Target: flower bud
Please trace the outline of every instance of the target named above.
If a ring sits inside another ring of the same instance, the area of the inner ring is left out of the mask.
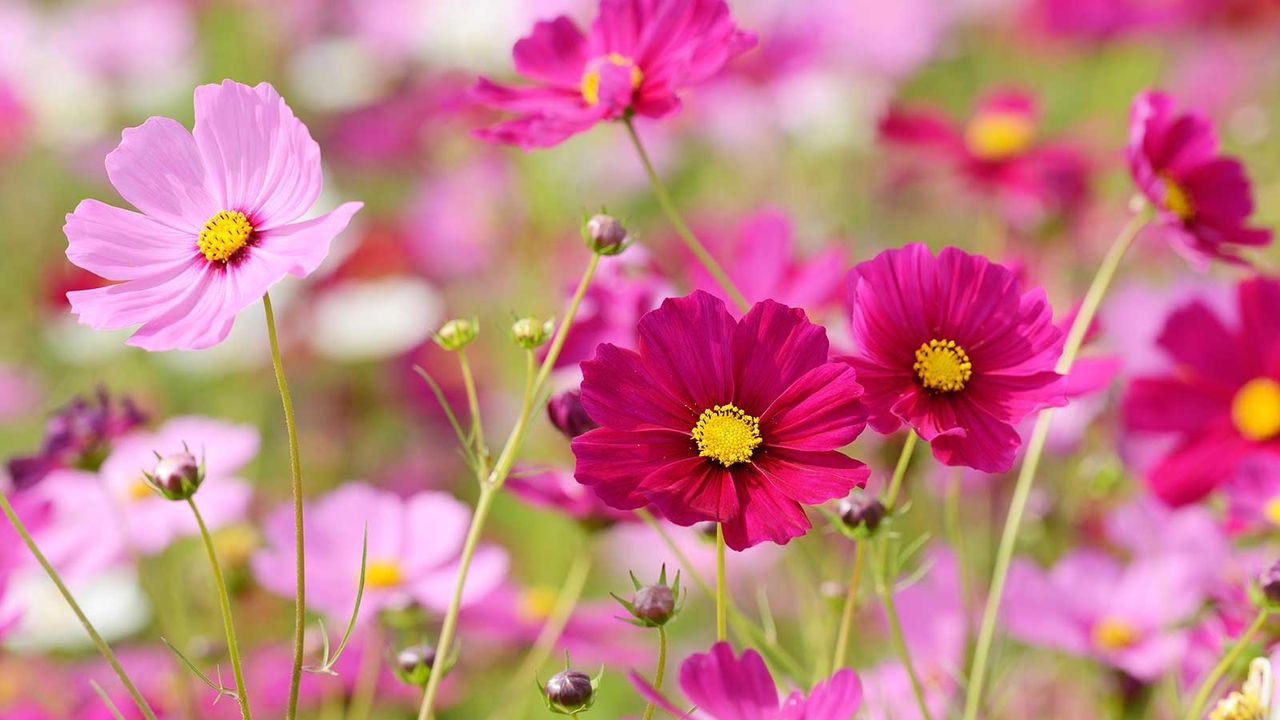
[[[637,617],[657,625],[665,624],[673,615],[676,607],[676,599],[672,588],[662,584],[644,586],[634,594],[632,602]]]
[[[190,452],[185,451],[163,457],[158,462],[153,471],[144,475],[149,485],[169,500],[182,501],[192,497],[204,480],[204,467]]]
[[[455,351],[462,348],[474,340],[479,333],[478,320],[460,318],[451,320],[443,325],[435,335],[435,341],[444,349],[448,351]]]
[[[584,673],[576,670],[566,669],[553,676],[544,686],[544,697],[549,709],[558,714],[572,715],[587,710],[594,704],[597,681]]]
[[[550,421],[560,432],[571,440],[598,426],[587,413],[582,403],[580,389],[571,389],[553,396],[548,401],[547,410]]]
[[[540,321],[532,317],[525,317],[517,320],[512,326],[512,335],[517,344],[523,348],[531,350],[537,348],[549,340],[554,329],[554,324],[552,320]]]
[[[882,521],[886,513],[884,505],[876,498],[863,492],[857,492],[841,500],[838,511],[843,522],[849,529],[854,530],[865,528],[867,532],[874,532]]]
[[[1280,605],[1280,562],[1276,562],[1270,566],[1259,575],[1258,580],[1258,586],[1267,602],[1273,605]]]
[[[436,651],[434,647],[423,644],[405,648],[395,655],[394,669],[398,678],[407,684],[423,687],[427,685],[436,657]]]
[[[583,227],[583,236],[589,248],[601,255],[616,255],[624,250],[628,239],[628,233],[622,223],[611,215],[601,213],[593,216],[586,220]]]

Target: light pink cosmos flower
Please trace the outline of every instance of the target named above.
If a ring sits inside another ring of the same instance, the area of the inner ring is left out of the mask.
[[[601,121],[619,119],[634,114],[655,118],[665,117],[680,108],[679,91],[713,77],[731,59],[754,46],[756,37],[735,27],[725,0],[601,0],[597,18],[586,36],[566,15],[537,23],[531,34],[517,42],[512,52],[517,71],[540,84],[527,87],[501,85],[481,77],[473,92],[479,103],[518,114],[515,118],[476,132],[479,137],[528,149],[553,146]]]
[[[1280,458],[1272,454],[1257,454],[1243,460],[1237,473],[1221,487],[1227,499],[1227,526],[1234,531],[1273,531],[1280,526]]]
[[[448,608],[455,584],[461,550],[470,520],[470,509],[446,493],[429,491],[404,498],[363,483],[350,482],[311,503],[306,510],[307,603],[335,617],[349,617],[354,602],[360,575],[362,535],[368,528],[368,557],[361,613],[370,618],[380,609],[416,602],[441,613]],[[284,507],[270,515],[264,527],[266,547],[253,558],[252,567],[259,582],[274,593],[290,597],[295,593],[292,507]],[[498,587],[506,577],[508,562],[507,554],[498,547],[481,545],[473,558],[463,599],[465,605],[477,601]]]
[[[113,207],[92,199],[82,201],[65,222],[70,262],[119,284],[68,293],[67,297],[81,322],[97,329],[142,325],[127,342],[149,350],[198,349],[215,345],[226,337],[238,312],[254,302],[286,274],[304,276],[315,270],[328,253],[330,243],[363,204],[346,203],[330,213],[301,222],[321,192],[322,178],[318,145],[277,92],[265,82],[253,88],[228,80],[219,85],[204,85],[195,90],[195,127],[192,133],[170,118],[154,117],[124,132],[120,145],[106,157],[106,169],[113,186],[141,213]]]
[[[1180,625],[1190,618],[1204,600],[1197,571],[1182,557],[1137,558],[1126,567],[1110,556],[1088,549],[1072,551],[1047,573],[1025,560],[1016,560],[1009,574],[1004,620],[1011,634],[1026,642],[1096,659],[1143,681],[1152,681],[1176,666],[1187,648],[1187,635]]]

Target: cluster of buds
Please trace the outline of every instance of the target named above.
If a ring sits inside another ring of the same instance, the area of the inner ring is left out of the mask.
[[[184,501],[192,497],[205,479],[205,464],[203,459],[199,460],[185,447],[182,452],[166,456],[156,455],[158,462],[151,472],[144,471],[143,475],[148,485],[169,500]]]
[[[860,491],[855,492],[841,500],[838,507],[838,512],[844,528],[856,537],[868,537],[876,531],[886,516],[886,508],[878,499],[867,493]]]
[[[602,212],[583,219],[582,234],[585,242],[593,252],[603,256],[617,255],[626,249],[630,244],[631,240],[623,223],[602,210]]]
[[[574,717],[591,709],[595,702],[603,672],[603,668],[593,677],[571,668],[566,654],[565,669],[552,676],[545,684],[539,683],[539,689],[548,710],[556,714]]]
[[[621,618],[625,621],[641,627],[660,627],[665,625],[679,613],[683,606],[684,597],[681,590],[679,572],[677,572],[673,582],[668,585],[665,563],[661,569],[658,581],[654,584],[642,585],[632,572],[631,576],[634,588],[631,600],[624,599],[615,594],[613,596],[630,614],[632,618]]]
[[[477,319],[456,318],[447,322],[434,335],[435,342],[446,351],[457,351],[474,341],[479,332],[479,323]]]
[[[543,321],[533,317],[524,317],[516,320],[512,326],[512,336],[517,345],[527,350],[533,350],[544,344],[550,339],[555,327],[554,320],[550,319]]]

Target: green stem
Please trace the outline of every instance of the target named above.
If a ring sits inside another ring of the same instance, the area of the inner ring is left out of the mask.
[[[197,522],[205,546],[216,587],[225,631],[228,652],[234,675],[237,689],[236,699],[239,704],[243,720],[251,720],[250,706],[247,691],[227,587],[213,541],[201,514],[192,496],[186,500]]]
[[[477,475],[483,479],[487,473],[488,450],[485,441],[476,387],[471,369],[466,355],[465,348],[458,348],[457,353],[467,398],[469,413],[471,417],[472,442],[478,464]]]
[[[892,641],[896,651],[909,678],[913,694],[919,708],[921,716],[924,720],[932,720],[925,697],[923,685],[915,668],[902,631],[901,622],[897,610],[892,579],[886,577],[888,542],[883,544],[886,549],[877,569],[877,588],[880,592],[889,626]]]
[[[991,582],[975,648],[973,663],[966,695],[964,720],[976,720],[1005,584],[1021,523],[1053,418],[1053,409],[1045,409],[1039,413],[1027,446],[1026,454],[1018,476],[997,553]],[[1070,371],[1084,338],[1123,259],[1139,232],[1152,217],[1152,208],[1145,204],[1116,237],[1104,258],[1086,294],[1079,311],[1067,334],[1061,357],[1055,367],[1056,372],[1065,375]]]
[[[655,690],[661,690],[664,681],[667,652],[667,634],[664,626],[659,625],[657,628],[659,639],[659,653],[653,686]],[[657,708],[653,703],[649,703],[646,707],[642,720],[652,720]]]
[[[60,576],[40,550],[24,524],[18,516],[5,493],[0,492],[0,508],[23,542],[58,590],[64,601],[75,615],[98,650],[108,662],[132,699],[147,720],[156,720],[156,716],[143,696],[130,679],[110,647],[97,631],[78,604]]]
[[[1236,661],[1255,635],[1260,631],[1271,614],[1271,610],[1265,609],[1260,610],[1254,621],[1241,635],[1204,680],[1186,716],[1186,720],[1201,720],[1210,696],[1214,688],[1227,671]]]
[[[723,523],[718,523],[716,538],[716,615],[717,641],[724,641],[727,637],[727,596],[725,560],[726,549],[725,544]]]
[[[892,512],[894,508],[918,438],[917,434],[912,431],[908,435],[905,441],[896,464],[884,501],[885,508]]]
[[[751,305],[724,270],[690,229],[676,208],[668,191],[657,174],[647,153],[642,144],[631,119],[627,118],[623,122],[640,159],[659,204],[680,237],[688,248],[739,308],[745,312]]]
[[[463,549],[453,596],[445,616],[436,650],[439,660],[432,668],[418,715],[419,720],[427,720],[431,717],[444,673],[435,670],[446,664],[454,637],[468,571],[494,499],[503,486],[522,444],[531,418],[535,400],[540,394],[565,343],[567,335],[600,261],[600,255],[593,253],[573,296],[536,378],[531,385],[527,384],[520,414],[488,478],[481,483],[481,491]]]
[[[844,603],[832,661],[832,672],[844,666],[854,616],[857,604],[857,596],[861,580],[864,562],[864,541],[860,539],[855,541],[855,550],[853,568]]]
[[[299,446],[293,405],[284,371],[273,309],[269,294],[264,294],[263,302],[274,371],[282,404],[288,437],[291,473],[291,487],[294,513],[296,569],[295,576],[295,603],[293,649],[289,697],[286,714],[286,720],[296,719],[305,644],[306,605],[305,600],[305,561],[302,480]]]

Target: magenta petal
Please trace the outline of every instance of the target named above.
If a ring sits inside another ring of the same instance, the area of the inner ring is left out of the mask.
[[[759,416],[785,390],[805,373],[827,361],[829,346],[824,328],[810,322],[802,310],[785,306],[771,300],[765,300],[754,305],[738,324],[733,334],[733,352],[736,393],[736,404],[749,414]]]
[[[1197,433],[1210,421],[1229,418],[1232,389],[1197,382],[1193,383],[1172,377],[1140,377],[1131,381],[1122,406],[1122,414],[1128,427],[1135,430],[1150,432],[1174,432]]]
[[[716,720],[763,720],[775,714],[779,706],[776,686],[760,655],[754,650],[745,650],[740,660],[734,657],[732,647],[726,642],[718,642],[706,653],[692,655],[681,664],[679,679],[680,687],[692,703]]]
[[[617,430],[629,430],[651,428],[663,428],[690,434],[698,419],[698,411],[682,404],[651,377],[639,354],[610,344],[601,344],[594,358],[581,363],[583,378],[581,387],[583,404],[592,420],[601,425]]]
[[[571,444],[576,459],[575,478],[584,485],[590,486],[605,503],[617,509],[628,510],[644,507],[650,501],[642,494],[646,480],[654,471],[681,460],[697,456],[691,438],[663,430],[651,430],[624,432],[606,428],[597,428],[575,438]]]
[[[176,230],[146,215],[114,207],[91,199],[81,201],[73,213],[67,215],[64,230],[68,240],[67,257],[74,264],[106,279],[119,281],[139,279],[150,275],[163,273],[177,263],[185,263],[196,255],[196,232]]]
[[[654,380],[669,391],[678,392],[678,399],[700,412],[713,406],[731,402],[735,396],[731,359],[735,324],[722,301],[705,292],[696,291],[686,297],[666,299],[659,308],[645,315],[638,324],[639,353]]]
[[[811,526],[801,505],[789,497],[756,464],[749,464],[734,473],[739,498],[740,510],[735,517],[724,523],[724,533],[726,544],[734,550],[741,551],[765,541],[771,541],[778,544],[786,544],[790,539],[804,535]]]
[[[1241,335],[1251,339],[1258,347],[1275,348],[1280,347],[1280,313],[1276,312],[1276,308],[1280,307],[1280,283],[1274,279],[1260,276],[1241,281],[1237,289]]]
[[[779,720],[820,720],[826,718],[849,718],[858,710],[862,702],[862,685],[857,675],[852,669],[844,668],[834,673],[831,677],[815,685],[806,698],[797,690],[784,703]]]
[[[1250,443],[1230,429],[1221,428],[1208,430],[1186,439],[1165,455],[1145,473],[1147,484],[1156,496],[1169,505],[1180,506],[1196,502],[1208,495],[1212,490],[1235,474],[1242,460],[1251,449]]]
[[[994,418],[969,403],[959,402],[951,404],[958,426],[964,429],[964,434],[947,433],[934,438],[931,443],[934,456],[945,465],[970,467],[983,472],[994,473],[1004,472],[1010,469],[1021,441],[1019,434],[1011,425]]]
[[[1215,313],[1203,301],[1195,300],[1169,314],[1157,342],[1173,359],[1186,366],[1205,379],[1218,379],[1225,385],[1241,384],[1252,377],[1251,369],[1242,365],[1240,350],[1236,339]]]
[[[1016,375],[986,374],[976,375],[965,389],[963,399],[981,409],[995,418],[1010,424],[1017,423],[1031,413],[1047,407],[1060,407],[1067,404],[1064,394],[1066,384],[1064,378],[1051,370],[1031,375]]]
[[[105,162],[107,172],[112,184],[124,199],[147,215],[177,230],[197,234],[201,226],[215,213],[223,209],[212,191],[213,184],[207,173],[195,141],[183,125],[169,118],[152,117],[139,126],[124,130],[120,145],[107,156]]]
[[[628,674],[628,679],[644,700],[682,720],[692,717],[692,713],[687,713],[668,699],[647,680],[634,670],[630,670]]]
[[[755,468],[773,487],[794,501],[804,504],[817,504],[846,496],[853,488],[863,486],[871,473],[866,465],[837,451],[809,452],[769,447],[766,452],[759,453],[753,464]]]
[[[797,379],[778,396],[761,416],[761,432],[766,444],[771,447],[785,447],[803,450],[829,450],[841,447],[853,441],[861,432],[865,425],[867,412],[861,401],[863,387],[856,382],[854,370],[847,365],[839,363],[826,363],[810,370]]]
[[[875,431],[882,434],[890,434],[902,426],[902,418],[891,410],[905,398],[914,397],[919,386],[914,374],[909,370],[900,370],[883,366],[874,362],[855,357],[844,357],[839,359],[855,369],[855,378],[863,389],[862,400],[868,410],[868,422]]]
[[[526,77],[551,84],[575,89],[579,88],[587,60],[586,39],[572,20],[563,15],[552,20],[537,22],[530,34],[516,42],[513,51],[513,58],[516,70]]]
[[[258,233],[259,244],[250,251],[253,260],[267,264],[281,276],[286,273],[301,277],[310,274],[323,262],[329,252],[331,241],[346,228],[354,214],[364,206],[362,202],[347,202],[330,212],[309,220],[276,227]],[[263,286],[262,293],[268,289]]]
[[[593,35],[599,38],[601,46],[598,50],[616,52],[626,57],[634,57],[644,13],[642,2],[638,0],[602,0],[599,4],[599,14],[593,26]]]
[[[705,521],[727,522],[740,514],[741,493],[735,489],[735,478],[727,468],[691,452],[686,458],[676,460],[655,470],[641,481],[641,489],[645,496],[662,511],[664,516],[673,523],[686,526]]]

